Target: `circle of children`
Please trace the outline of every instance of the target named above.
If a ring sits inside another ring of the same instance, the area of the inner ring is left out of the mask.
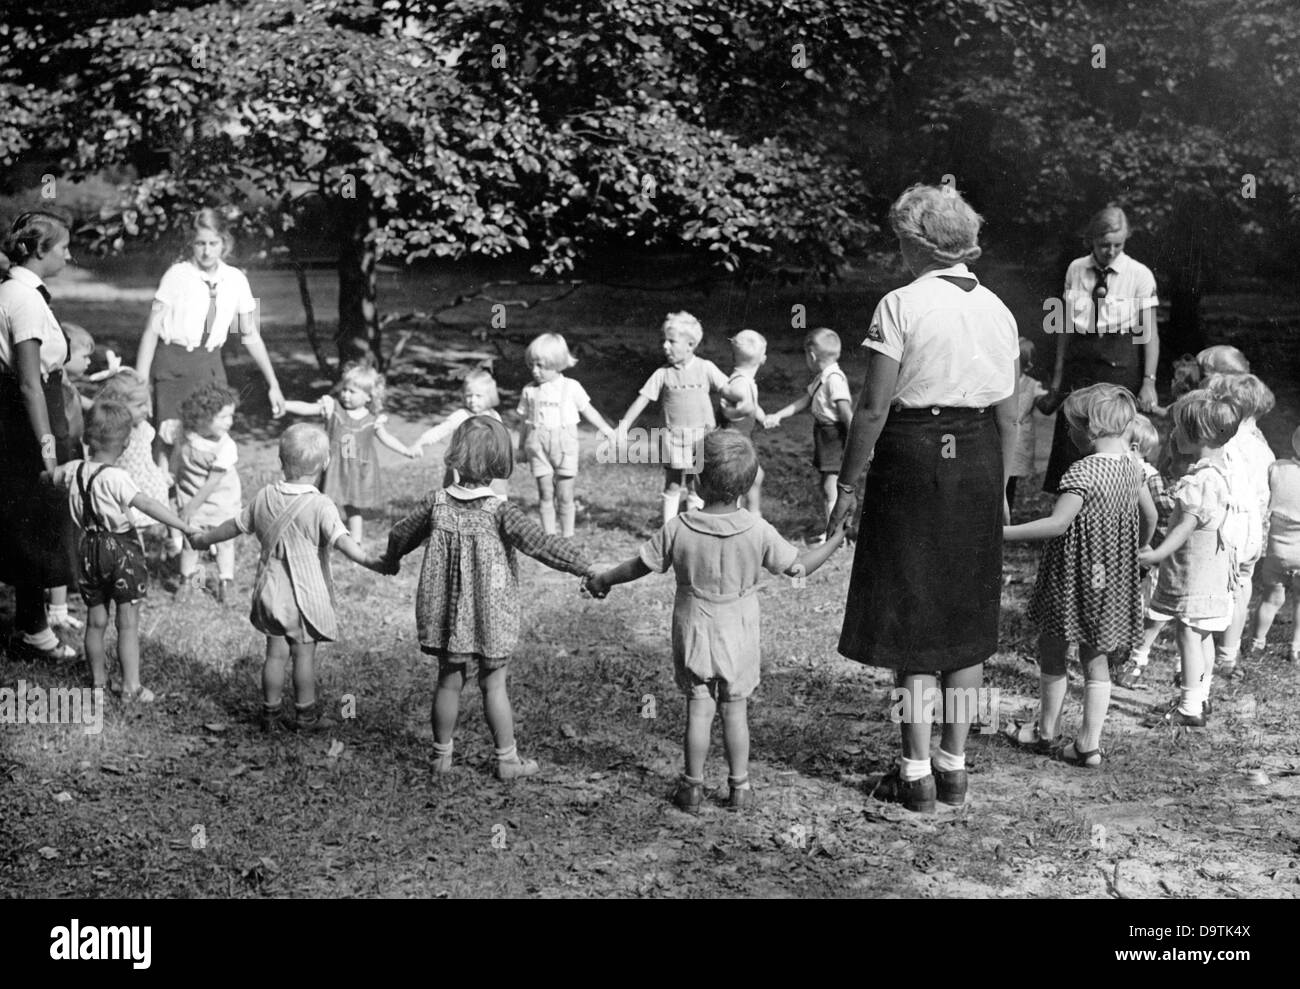
[[[217,595],[229,594],[236,536],[252,534],[261,545],[250,620],[267,639],[260,724],[268,732],[329,724],[317,701],[316,644],[337,638],[329,549],[381,574],[395,574],[403,556],[425,546],[415,605],[419,644],[439,664],[432,710],[434,771],[450,771],[459,698],[473,664],[502,779],[530,776],[540,767],[518,753],[505,676],[521,629],[516,551],[581,578],[584,593],[603,598],[613,585],[672,568],[678,582],[671,628],[675,678],[688,700],[684,777],[672,799],[682,809],[698,810],[712,724],[721,705],[732,809],[752,801],[746,702],[759,680],[758,598],[752,593],[762,571],[797,576],[815,571],[845,538],[842,528],[796,549],[760,516],[761,471],[748,433],[811,409],[815,463],[829,516],[853,406],[833,330],[813,330],[803,348],[812,380],[800,399],[769,416],[760,409],[754,377],[767,356],[763,336],[746,329],[731,339],[737,366],[730,378],[696,352],[703,330],[693,315],[678,311],[663,324],[664,366],[655,371],[615,428],[606,423],[569,370],[575,363],[562,336],[543,333],[525,351],[533,381],[521,391],[519,448],[538,487],[540,525],[505,496],[517,444],[500,419],[498,387],[485,369],[464,378],[463,407],[407,447],[385,430],[383,377],[368,365],[348,365],[332,397],[286,404],[286,412],[322,421],[288,426],[278,442],[284,480],[265,486],[243,505],[231,426],[238,395],[223,384],[202,384],[183,403],[180,421],[151,427],[148,383],[131,369],[116,370],[84,407],[85,458],[60,466],[51,480],[64,487],[79,534],[80,587],[89,611],[84,647],[95,687],[109,685],[105,640],[110,604],[115,604],[123,698],[148,702],[154,696],[140,681],[138,610],[148,581],[139,529],[158,523],[171,527],[185,596],[202,588],[200,553],[215,549],[219,566]],[[1075,445],[1140,475],[1141,537],[1119,548],[1104,533],[1138,526],[1114,517],[1131,499],[1089,499],[1066,478],[1050,518],[1005,528],[1006,540],[1048,540],[1030,616],[1041,628],[1083,628],[1073,638],[1087,676],[1082,728],[1067,757],[1080,766],[1100,766],[1102,726],[1110,696],[1110,659],[1121,686],[1145,682],[1150,648],[1165,623],[1177,623],[1181,691],[1159,720],[1195,729],[1210,717],[1213,676],[1236,668],[1256,560],[1266,589],[1247,648],[1259,653],[1289,585],[1300,591],[1300,429],[1292,436],[1297,458],[1275,461],[1255,422],[1272,408],[1272,394],[1235,348],[1219,346],[1181,368],[1166,440],[1121,386],[1096,385],[1073,392],[1063,406]],[[658,431],[657,460],[664,468],[663,526],[631,559],[601,573],[573,541],[579,422],[584,419],[625,455],[636,420],[651,402],[661,403],[667,428]],[[384,553],[366,553],[361,544],[363,512],[383,507],[376,443],[412,458],[448,439],[445,482],[391,529]],[[1016,740],[1039,751],[1062,751],[1058,734],[1067,681],[1063,654],[1041,656],[1039,719],[1010,730]],[[1086,630],[1118,624],[1142,632],[1137,648],[1108,655]],[[81,328],[71,328],[73,376],[83,373],[94,343]],[[1022,405],[1044,408],[1042,387],[1026,373],[1019,384]],[[282,699],[291,669],[294,703],[287,711]],[[715,429],[715,393],[727,428]],[[1300,651],[1300,620],[1289,653]],[[1033,356],[1022,339],[1023,371]]]

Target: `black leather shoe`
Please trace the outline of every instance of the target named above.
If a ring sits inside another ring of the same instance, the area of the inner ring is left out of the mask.
[[[935,782],[936,796],[938,801],[954,806],[962,806],[966,800],[968,784],[966,770],[941,771],[934,767],[932,762],[932,771]]]
[[[868,784],[866,788],[867,795],[883,801],[899,803],[910,811],[922,813],[931,813],[935,812],[936,794],[936,782],[933,773],[915,781],[907,782],[901,779],[898,768],[894,768],[890,772]]]

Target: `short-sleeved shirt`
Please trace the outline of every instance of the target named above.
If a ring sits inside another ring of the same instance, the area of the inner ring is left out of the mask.
[[[38,340],[42,376],[48,378],[51,372],[62,367],[68,356],[67,340],[49,305],[40,291],[44,284],[40,277],[23,265],[15,265],[9,269],[8,278],[0,282],[0,365],[15,371],[14,345],[30,340]]]
[[[1097,330],[1093,331],[1094,293],[1102,266],[1091,254],[1073,260],[1066,271],[1064,303],[1075,334],[1131,334],[1138,329],[1139,316],[1144,311],[1158,306],[1155,276],[1148,267],[1122,253],[1107,266],[1106,296],[1097,301]]]
[[[1272,450],[1253,421],[1243,423],[1234,436],[1224,445],[1225,467],[1235,495],[1240,489],[1240,497],[1257,510],[1261,520],[1267,518],[1269,511],[1269,473],[1274,457]]]
[[[899,372],[892,403],[905,408],[946,407],[986,408],[1006,398],[1014,392],[1019,351],[1017,326],[1013,315],[995,294],[980,285],[965,264],[924,272],[909,284],[887,294],[876,307],[863,345],[899,362]],[[951,276],[975,283],[970,292],[940,276]]]
[[[728,382],[727,376],[711,361],[693,356],[682,366],[667,365],[657,368],[638,393],[651,401],[660,401],[666,425],[710,429],[717,425],[710,393],[726,389]]]
[[[535,383],[527,385],[523,388],[517,410],[518,414],[534,429],[550,429],[578,426],[581,411],[591,405],[590,399],[580,382],[558,374],[553,380],[539,384]]]
[[[130,502],[142,492],[126,471],[116,466],[106,466],[101,470],[99,465],[80,460],[73,460],[57,468],[54,475],[57,484],[68,486],[69,511],[76,525],[82,526],[85,506],[76,479],[77,469],[84,463],[87,467],[85,476],[94,511],[101,525],[110,532],[129,533],[135,531]],[[95,477],[93,484],[89,484],[92,473]]]
[[[836,405],[840,400],[852,403],[851,394],[845,374],[835,362],[821,370],[809,385],[806,390],[811,399],[810,411],[816,421],[831,424],[839,421]]]
[[[1300,459],[1292,458],[1276,461],[1269,469],[1270,505],[1270,520],[1268,555],[1285,561],[1300,560]]]
[[[255,312],[256,303],[246,276],[240,270],[221,262],[210,277],[191,261],[183,261],[173,265],[164,273],[155,295],[155,304],[163,306],[159,330],[160,342],[196,349],[201,342],[210,302],[209,282],[216,285],[216,314],[207,345],[207,350],[216,351],[224,344],[237,316]]]
[[[193,496],[206,481],[213,471],[224,471],[224,475],[201,509],[202,517],[196,516],[194,521],[212,520],[216,524],[238,513],[241,507],[242,491],[237,471],[238,447],[228,433],[218,440],[212,440],[187,430],[180,436],[179,420],[169,420],[160,427],[159,434],[164,442],[178,446],[172,457],[172,468],[178,491],[186,498]],[[204,464],[210,454],[211,464]]]

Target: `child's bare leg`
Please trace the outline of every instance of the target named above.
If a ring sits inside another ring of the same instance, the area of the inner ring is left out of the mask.
[[[735,788],[748,787],[750,739],[747,717],[747,698],[721,701],[724,749],[729,767],[729,784]]]
[[[363,536],[363,519],[360,511],[356,506],[344,505],[344,513],[346,517],[346,524],[350,537],[358,543],[361,543]]]
[[[84,643],[84,650],[91,667],[93,686],[107,686],[105,637],[109,619],[107,604],[98,604],[88,609]]]
[[[466,679],[466,669],[464,663],[456,664],[443,662],[440,667],[439,677],[431,709],[431,724],[434,734],[435,744],[446,746],[449,755],[459,711],[460,698]]]
[[[953,757],[964,757],[964,751],[973,719],[978,716],[980,707],[979,703],[970,703],[970,698],[979,696],[970,691],[978,691],[982,685],[983,663],[959,670],[945,672],[941,678],[945,704],[940,746],[941,751]],[[963,702],[960,706],[956,704],[948,705],[947,699],[955,696],[954,691],[961,691]]]
[[[1080,660],[1085,672],[1085,680],[1083,714],[1079,732],[1074,743],[1076,753],[1091,753],[1100,749],[1100,740],[1110,700],[1111,686],[1107,654],[1085,643],[1079,643]]]
[[[1249,578],[1240,580],[1234,589],[1232,617],[1228,628],[1222,632],[1214,633],[1213,637],[1217,647],[1215,661],[1223,675],[1231,676],[1236,667],[1243,633],[1247,620],[1252,587]]]
[[[290,648],[287,640],[282,636],[267,636],[266,653],[262,673],[263,703],[266,708],[277,709],[281,707],[285,680],[286,664],[290,656]]]
[[[1298,652],[1300,654],[1300,593],[1294,593],[1293,614],[1293,631],[1290,652],[1290,658],[1292,662],[1296,661]]]
[[[575,528],[575,486],[576,480],[573,476],[563,477],[556,476],[555,481],[555,491],[559,522],[559,534],[565,537],[573,537]]]
[[[316,703],[316,670],[315,657],[317,644],[313,641],[289,642],[289,650],[292,660],[294,685],[296,698],[295,707],[300,710],[312,708]]]
[[[716,711],[715,699],[707,695],[701,696],[692,696],[688,699],[687,722],[684,741],[685,776],[695,782],[703,781],[704,770],[711,738],[712,725]]]
[[[839,474],[822,472],[822,490],[825,516],[828,522],[838,494],[837,486]]]
[[[761,516],[761,491],[764,478],[764,473],[760,465],[758,469],[755,480],[745,497],[745,506],[748,511],[756,516]]]
[[[539,509],[542,527],[546,534],[553,535],[557,533],[557,516],[555,500],[555,479],[553,475],[544,475],[536,478],[539,500]]]
[[[199,570],[199,552],[185,544],[180,551],[179,571],[183,581],[189,581]]]
[[[1060,718],[1068,688],[1067,667],[1068,642],[1062,638],[1045,634],[1039,637],[1038,645],[1040,668],[1040,700],[1039,733],[1041,738],[1052,741],[1060,732]]]
[[[1278,583],[1268,588],[1267,592],[1261,600],[1256,613],[1254,629],[1252,638],[1257,647],[1262,647],[1274,621],[1286,598],[1286,584]]]
[[[1150,649],[1168,622],[1166,619],[1156,619],[1148,616],[1144,620],[1144,628],[1140,644],[1130,652],[1130,660],[1139,668],[1143,668],[1148,664]]]
[[[515,747],[513,713],[507,691],[507,667],[502,667],[495,670],[487,671],[480,665],[478,673],[478,681],[483,700],[485,717],[492,735],[498,752]]]
[[[137,602],[116,603],[117,652],[123,673],[123,696],[132,694],[141,687],[140,672],[140,655],[138,625],[139,607]]]
[[[665,525],[677,515],[680,508],[681,493],[683,478],[683,471],[670,468],[665,468],[665,483],[663,491],[663,521]]]
[[[1181,664],[1181,681],[1179,711],[1187,715],[1201,715],[1203,710],[1202,679],[1206,664],[1206,640],[1209,640],[1209,650],[1213,649],[1212,636],[1190,627],[1180,620],[1178,628],[1178,641]]]

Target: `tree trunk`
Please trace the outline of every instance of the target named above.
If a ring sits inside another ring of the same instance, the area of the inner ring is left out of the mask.
[[[1194,355],[1207,346],[1200,310],[1201,295],[1200,279],[1195,272],[1184,270],[1175,273],[1171,286],[1169,327],[1162,334],[1162,356],[1167,354],[1169,363],[1185,354]]]
[[[290,260],[299,289],[301,301],[304,309],[306,334],[318,365],[323,374],[333,377],[334,371],[325,352],[318,331],[309,285],[305,269],[296,256],[291,251]]]
[[[376,253],[369,237],[377,225],[368,189],[363,183],[357,185],[355,198],[342,198],[337,201],[342,208],[340,219],[340,247],[338,261],[339,287],[339,321],[335,340],[341,364],[362,360],[371,360],[379,367],[382,363],[381,336],[376,304]]]

